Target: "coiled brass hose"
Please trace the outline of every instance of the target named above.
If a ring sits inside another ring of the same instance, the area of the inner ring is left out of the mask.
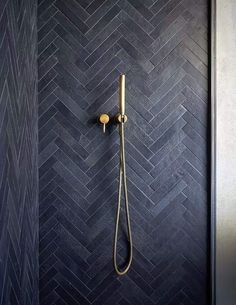
[[[127,273],[131,265],[133,253],[132,235],[131,228],[129,211],[128,194],[126,178],[126,173],[125,150],[125,143],[124,126],[124,122],[120,122],[119,126],[120,142],[120,155],[119,174],[119,178],[118,199],[116,217],[115,229],[114,240],[113,256],[114,268],[117,274],[121,276]],[[127,227],[129,247],[129,258],[127,264],[123,270],[120,270],[117,263],[117,251],[118,235],[120,219],[121,204],[122,182],[123,182],[125,202],[126,216]]]

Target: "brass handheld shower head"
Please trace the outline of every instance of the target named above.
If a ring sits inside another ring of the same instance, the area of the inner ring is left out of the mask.
[[[119,176],[119,180],[118,197],[116,217],[115,231],[114,238],[113,258],[114,266],[115,270],[118,275],[123,275],[127,273],[131,265],[132,261],[133,250],[132,239],[131,227],[129,211],[128,194],[127,184],[126,179],[126,173],[125,150],[125,141],[124,128],[124,124],[127,120],[127,116],[125,114],[125,75],[120,75],[120,112],[116,118],[117,123],[119,123],[120,145],[120,155]],[[121,197],[122,187],[123,185],[125,202],[126,219],[128,235],[129,243],[129,258],[126,267],[122,270],[119,269],[117,262],[117,249],[118,235],[120,218],[121,204]]]
[[[121,75],[120,76],[120,113],[123,117],[125,114],[125,75],[123,74]]]
[[[124,126],[127,121],[127,117],[125,113],[125,75],[120,75],[120,112],[116,115],[115,120],[118,125],[119,123],[120,147],[119,175],[118,199],[116,215],[116,219],[114,237],[113,255],[114,269],[118,275],[123,275],[127,273],[131,265],[133,252],[133,248],[132,239],[130,218],[129,211],[128,192],[126,178],[126,172],[125,149],[125,137]],[[129,248],[129,256],[128,261],[124,269],[120,270],[117,263],[117,252],[118,234],[120,222],[121,203],[122,195],[122,190],[124,191],[125,205],[126,219],[128,236]],[[106,125],[109,121],[109,116],[106,114],[101,114],[98,119],[99,123],[103,125],[103,131],[105,134]]]

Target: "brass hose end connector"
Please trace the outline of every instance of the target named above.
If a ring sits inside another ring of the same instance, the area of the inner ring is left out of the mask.
[[[119,124],[122,123],[126,123],[128,119],[127,115],[117,114],[115,117],[115,122]]]

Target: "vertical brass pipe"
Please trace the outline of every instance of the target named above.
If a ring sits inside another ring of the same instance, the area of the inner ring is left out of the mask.
[[[124,75],[120,75],[120,112],[121,116],[124,116],[125,114],[125,75],[123,74]]]

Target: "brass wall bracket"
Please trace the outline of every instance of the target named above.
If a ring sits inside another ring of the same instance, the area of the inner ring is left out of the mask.
[[[117,114],[115,117],[115,123],[119,123],[118,124],[122,123],[126,123],[128,119],[127,115],[125,115]]]

